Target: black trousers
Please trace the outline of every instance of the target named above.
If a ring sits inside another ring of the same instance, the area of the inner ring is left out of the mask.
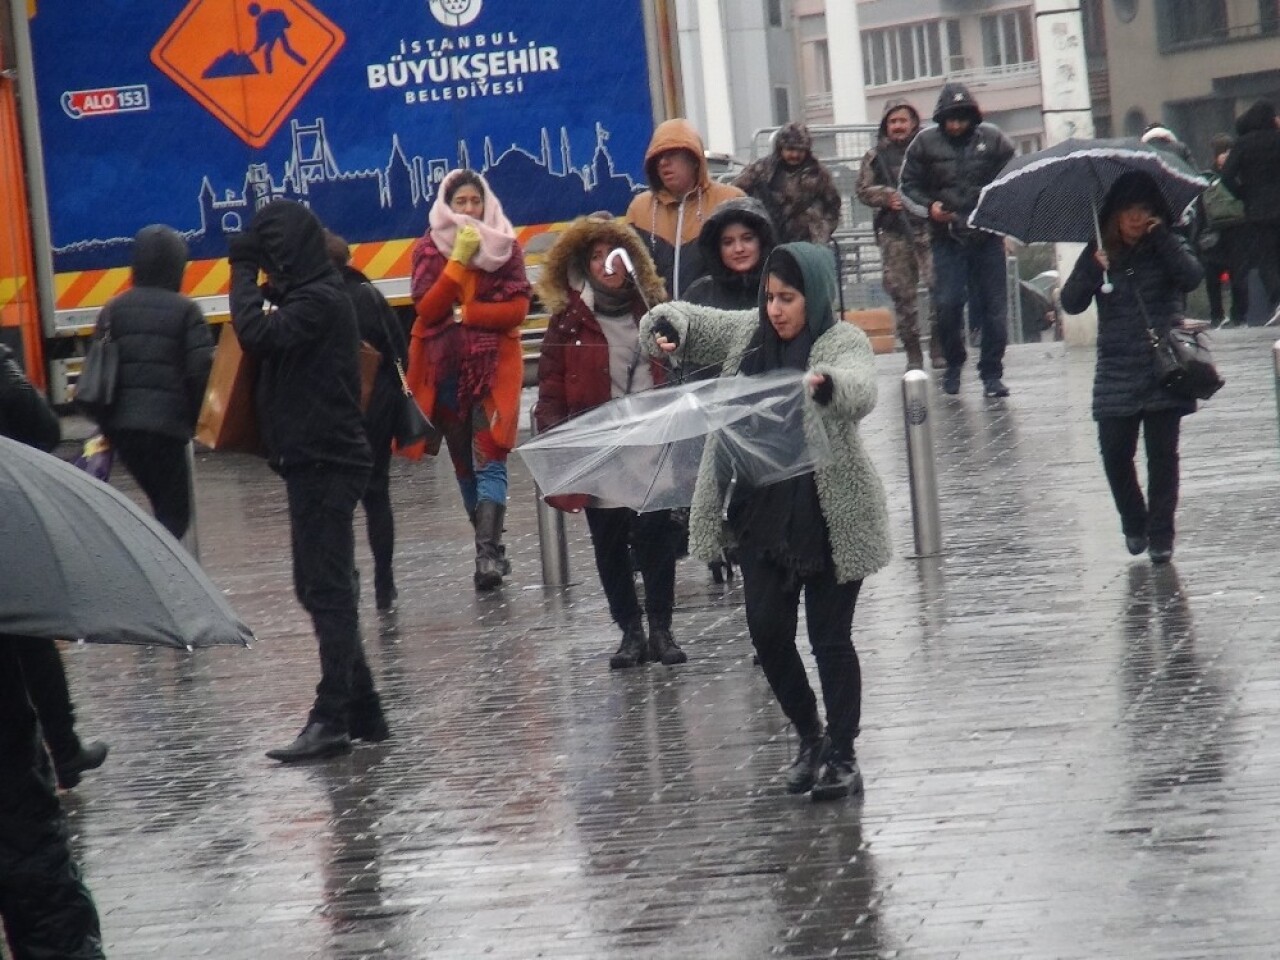
[[[63,661],[54,641],[41,638],[33,638],[23,642],[17,649],[25,679],[27,692],[37,715],[45,741],[56,762],[61,762],[80,753],[80,742],[74,730],[75,718]]]
[[[1147,412],[1129,417],[1102,418],[1097,421],[1100,447],[1104,468],[1121,521],[1122,529],[1126,536],[1146,535],[1154,548],[1172,548],[1175,532],[1174,517],[1178,499],[1179,477],[1179,459],[1178,446],[1181,417],[1176,411]],[[1148,487],[1145,500],[1138,481],[1134,459],[1140,429],[1143,436],[1147,459]]]
[[[1251,254],[1251,264],[1258,269],[1260,278],[1269,301],[1267,309],[1274,309],[1280,302],[1280,220],[1261,222],[1257,221],[1246,224],[1244,229]]]
[[[99,960],[103,957],[98,916],[92,897],[84,884],[69,845],[69,831],[55,793],[52,774],[39,741],[36,716],[27,695],[21,650],[37,641],[22,637],[0,637],[0,917],[14,960]]]
[[[830,562],[817,576],[801,579],[763,556],[747,542],[739,548],[748,628],[763,671],[783,711],[801,736],[810,736],[822,729],[815,697],[797,648],[798,604],[803,590],[810,644],[816,662],[827,718],[827,730],[835,750],[850,753],[860,725],[861,693],[860,663],[852,640],[852,620],[862,580],[838,584]]]
[[[291,469],[285,476],[290,516],[294,582],[297,599],[311,616],[319,645],[321,675],[310,719],[344,731],[348,728],[349,711],[374,695],[373,681],[364,656],[358,618],[358,592],[353,529],[354,508],[368,486],[368,471],[335,468],[325,464]]]
[[[155,518],[177,539],[181,539],[189,528],[191,512],[189,484],[189,471],[186,454],[187,441],[156,433],[120,429],[107,436],[112,447],[150,501]]]
[[[1215,322],[1223,320],[1228,314],[1224,311],[1222,273],[1228,273],[1231,298],[1230,319],[1235,323],[1244,323],[1248,316],[1250,253],[1248,246],[1249,232],[1241,227],[1231,227],[1220,231],[1218,243],[1201,253],[1201,258],[1205,271],[1205,284],[1210,306],[1210,319]]]
[[[670,628],[674,601],[674,588],[678,546],[682,531],[666,510],[640,514],[625,508],[589,508],[585,512],[592,539],[597,569],[608,603],[612,619],[621,626],[640,615],[641,609],[636,591],[630,554],[633,549],[645,589],[644,609],[651,627]]]
[[[367,536],[375,570],[375,585],[386,589],[392,585],[392,563],[394,550],[395,530],[389,490],[389,477],[395,410],[394,406],[384,404],[377,409],[377,415],[366,418],[366,433],[373,452],[373,464],[368,483],[361,500],[365,512]]]

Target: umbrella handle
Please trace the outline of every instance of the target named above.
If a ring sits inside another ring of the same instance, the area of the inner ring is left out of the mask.
[[[1091,207],[1095,229],[1096,249],[1100,251],[1103,249],[1103,241],[1101,233],[1099,217],[1097,208],[1095,204],[1091,202]],[[1103,282],[1100,289],[1103,294],[1109,294],[1113,292],[1114,286],[1110,278],[1108,269],[1103,271]]]
[[[725,523],[729,521],[729,510],[731,503],[738,481],[738,476],[736,467],[735,467],[727,487],[723,502],[721,514],[722,519]]]

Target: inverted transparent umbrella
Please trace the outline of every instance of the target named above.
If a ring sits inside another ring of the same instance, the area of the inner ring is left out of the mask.
[[[828,439],[817,417],[806,423],[803,414],[807,391],[799,371],[778,371],[763,375],[727,377],[686,383],[621,397],[560,425],[516,448],[545,496],[573,494],[590,496],[600,506],[624,506],[641,512],[690,506],[705,445],[715,443],[718,468],[727,474],[720,480],[735,483],[739,492],[804,474],[831,461]]]
[[[254,637],[188,553],[163,527],[116,490],[55,457],[0,436],[0,634],[98,642],[160,645],[186,649],[219,644],[247,645]]]

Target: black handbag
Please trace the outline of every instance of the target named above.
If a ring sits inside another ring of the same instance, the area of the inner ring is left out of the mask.
[[[1215,367],[1207,340],[1203,332],[1178,327],[1174,327],[1161,334],[1151,331],[1157,380],[1163,389],[1183,399],[1209,400],[1225,383]]]
[[[76,385],[74,403],[94,420],[100,420],[109,413],[115,401],[118,383],[119,363],[118,344],[112,339],[108,312],[104,310],[99,322],[99,332],[87,351]]]
[[[382,323],[399,381],[402,394],[398,401],[393,428],[393,437],[397,446],[403,449],[424,441],[437,449],[442,435],[422,410],[407,382],[402,358],[395,354],[397,342],[387,321],[386,310],[380,310],[379,315]]]
[[[1207,337],[1202,329],[1196,329],[1180,325],[1181,321],[1176,321],[1161,333],[1152,324],[1143,299],[1135,285],[1134,294],[1146,324],[1153,348],[1153,363],[1156,379],[1161,388],[1180,399],[1191,400],[1208,400],[1225,384],[1214,364]]]

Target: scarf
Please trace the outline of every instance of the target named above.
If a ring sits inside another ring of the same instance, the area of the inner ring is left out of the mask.
[[[454,213],[445,200],[450,185],[463,171],[455,170],[446,175],[439,185],[429,216],[429,231],[436,246],[447,259],[451,253],[458,229],[465,225],[472,225],[480,235],[480,247],[468,265],[484,272],[494,272],[511,258],[516,241],[514,228],[504,213],[500,202],[486,181],[480,177],[484,187],[484,211],[482,221]]]
[[[620,288],[613,289],[597,283],[588,273],[587,282],[591,289],[593,297],[592,303],[595,311],[612,316],[617,316],[631,313],[635,297],[635,292],[629,281]]]

